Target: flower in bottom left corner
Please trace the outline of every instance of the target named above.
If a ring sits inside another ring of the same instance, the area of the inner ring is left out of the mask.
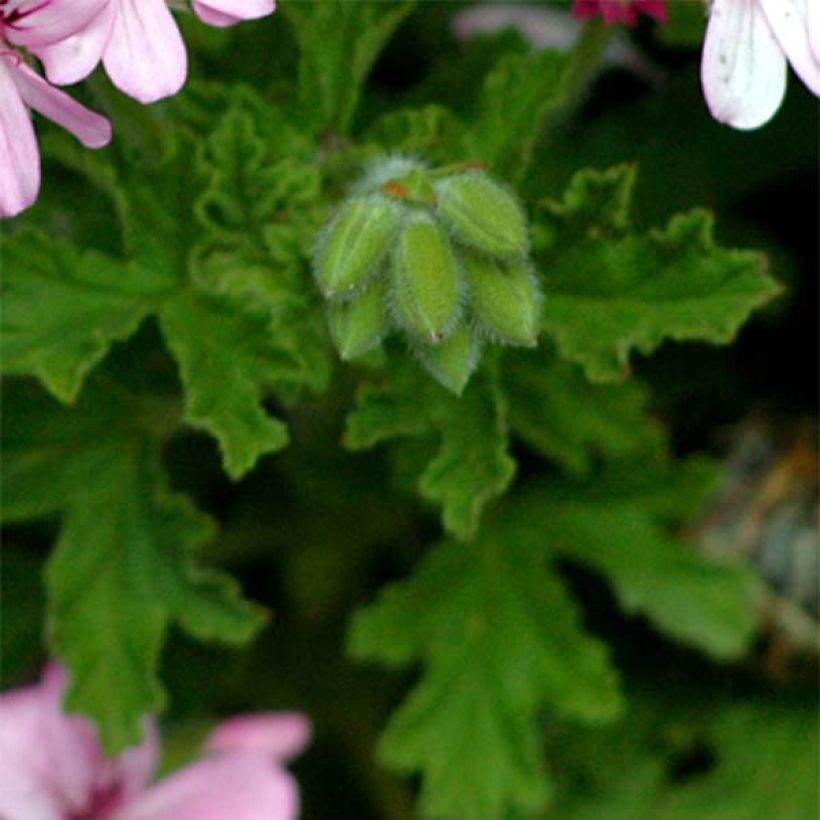
[[[154,721],[146,718],[144,741],[111,759],[104,758],[93,723],[84,718],[64,714],[61,703],[69,680],[61,665],[50,663],[38,684],[4,693],[0,698],[0,817],[4,820],[227,820],[291,820],[298,816],[299,798],[296,782],[284,767],[284,762],[301,752],[309,741],[310,727],[306,717],[297,713],[263,713],[233,718],[218,725],[209,737],[202,758],[151,784],[159,752],[159,739]]]

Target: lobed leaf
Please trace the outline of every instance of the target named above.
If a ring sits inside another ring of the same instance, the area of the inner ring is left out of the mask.
[[[631,185],[631,172],[616,169],[607,173],[581,172],[572,182],[562,203],[548,203],[544,226],[554,241],[541,258],[545,296],[542,327],[555,341],[562,356],[583,366],[590,379],[609,382],[623,376],[633,349],[648,355],[666,339],[729,342],[752,311],[779,294],[779,285],[765,273],[764,257],[753,252],[724,250],[714,242],[712,217],[700,210],[673,218],[665,229],[642,235],[626,232],[625,209]]]

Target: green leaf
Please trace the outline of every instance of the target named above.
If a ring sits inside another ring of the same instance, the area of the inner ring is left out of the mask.
[[[663,436],[659,426],[648,414],[648,390],[634,379],[622,385],[602,385],[589,382],[578,367],[555,357],[542,348],[536,351],[519,352],[505,359],[502,380],[503,388],[509,407],[510,425],[514,433],[545,458],[556,461],[570,473],[587,473],[597,458],[620,459],[656,452],[662,447]]]
[[[666,339],[729,342],[752,311],[778,294],[779,285],[765,273],[764,257],[754,252],[723,250],[713,242],[711,216],[698,211],[673,218],[665,229],[638,235],[627,231],[625,210],[634,174],[629,168],[618,168],[605,172],[582,171],[575,177],[561,203],[546,203],[546,215],[543,225],[553,243],[539,259],[545,296],[542,328],[554,339],[562,356],[583,366],[589,378],[598,381],[616,380],[624,375],[632,349],[648,355]]]
[[[4,409],[4,494],[9,490],[11,518],[61,510],[64,517],[58,544],[46,567],[48,636],[51,650],[69,666],[73,675],[67,706],[97,720],[104,749],[109,755],[140,740],[143,716],[161,709],[164,697],[156,673],[160,648],[168,628],[174,620],[199,637],[236,643],[247,641],[262,624],[261,611],[241,600],[233,580],[193,564],[193,551],[212,536],[212,525],[184,496],[170,491],[160,464],[159,442],[148,435],[151,425],[144,427],[146,406],[110,382],[97,383],[86,389],[75,409],[62,409],[24,386],[7,392]]]
[[[415,0],[402,0],[396,3],[366,2],[339,3],[311,2],[289,4],[282,9],[292,21],[301,51],[299,70],[301,99],[305,117],[315,131],[329,131],[339,135],[346,135],[357,106],[363,84],[375,60],[395,30],[415,4]]]
[[[566,485],[534,496],[531,503],[539,509],[543,534],[557,553],[592,566],[609,579],[621,604],[629,611],[644,614],[664,633],[721,659],[737,657],[747,649],[756,629],[755,599],[756,585],[749,568],[739,563],[719,563],[697,552],[695,545],[673,537],[668,523],[683,523],[700,509],[704,500],[716,487],[716,474],[709,464],[696,460],[675,469],[655,467],[639,462],[618,465],[586,485]]]
[[[542,51],[530,54],[508,54],[502,57],[485,79],[477,120],[471,130],[468,144],[471,158],[488,163],[496,176],[514,182],[526,168],[530,161],[547,113],[561,102],[562,87],[561,83],[567,57],[556,51]]]
[[[546,549],[535,539],[524,537],[503,523],[485,529],[474,543],[447,542],[436,548],[410,580],[389,587],[375,604],[355,616],[349,646],[356,657],[401,666],[421,658],[426,665],[422,680],[393,716],[379,750],[386,763],[406,772],[420,771],[423,778],[421,801],[425,815],[483,820],[507,817],[513,810],[529,814],[544,805],[551,791],[543,760],[538,715],[546,705],[567,716],[594,722],[613,718],[621,707],[616,680],[603,647],[581,630],[578,614],[558,579],[547,572]]]
[[[670,820],[746,820],[750,818],[776,818],[780,820],[811,820],[816,817],[818,754],[820,748],[815,709],[776,704],[743,704],[727,708],[716,723],[714,739],[719,762],[715,770],[670,794],[666,811],[658,816]]]
[[[810,820],[816,816],[817,792],[818,738],[815,709],[799,703],[745,701],[705,710],[702,693],[684,710],[674,701],[647,711],[646,717],[630,715],[627,724],[557,739],[566,758],[566,744],[575,744],[584,770],[561,782],[565,789],[553,812],[557,820],[595,820],[603,816],[617,820],[743,820],[771,818],[778,820]],[[674,774],[677,761],[690,755],[704,755],[704,748],[713,761],[706,771],[687,773],[682,783]]]
[[[2,326],[3,348],[2,366],[5,373],[34,375],[39,378],[52,394],[64,402],[75,400],[88,373],[106,354],[112,342],[126,338],[132,334],[150,309],[157,294],[150,281],[145,281],[135,269],[112,257],[95,251],[82,252],[68,243],[49,239],[40,233],[24,231],[5,241],[3,247]]]
[[[219,443],[226,471],[233,478],[238,478],[254,466],[261,455],[281,449],[287,442],[287,429],[283,423],[267,414],[261,404],[264,384],[273,380],[280,368],[288,366],[276,349],[266,322],[233,311],[223,303],[182,297],[165,305],[160,315],[161,326],[168,345],[178,363],[186,397],[185,421],[213,434]]]
[[[459,538],[469,538],[475,533],[482,509],[489,501],[503,493],[513,477],[516,465],[507,452],[508,436],[503,398],[493,376],[478,373],[460,398],[452,395],[428,379],[414,367],[397,365],[381,385],[366,385],[359,391],[356,409],[348,416],[344,444],[351,449],[365,449],[395,437],[437,434],[441,442],[439,452],[427,465],[419,478],[419,490],[423,496],[442,506],[444,528]]]
[[[429,105],[422,108],[391,110],[377,120],[365,134],[364,140],[375,145],[382,154],[386,151],[412,156],[419,156],[432,163],[449,164],[456,158],[469,155],[468,150],[464,146],[465,137],[463,124],[447,109],[437,105]]]

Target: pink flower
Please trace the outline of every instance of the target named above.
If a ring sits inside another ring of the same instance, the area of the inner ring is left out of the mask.
[[[268,714],[231,719],[216,729],[207,743],[205,758],[148,787],[156,761],[159,746],[153,721],[146,720],[146,740],[113,759],[103,758],[93,725],[84,718],[65,716],[60,707],[68,678],[60,666],[51,663],[39,684],[0,695],[0,816],[5,820],[222,820],[290,820],[298,815],[297,785],[280,763],[300,752],[309,740],[309,724],[300,714]]]
[[[637,14],[641,12],[661,23],[666,23],[668,18],[664,0],[574,0],[572,11],[573,15],[580,19],[590,19],[600,15],[607,26],[619,23],[634,27],[637,23]]]
[[[713,0],[702,54],[701,79],[707,106],[715,119],[739,129],[753,129],[766,123],[778,109],[785,94],[788,61],[809,89],[820,96],[820,0]]]
[[[85,28],[71,37],[35,51],[45,66],[48,79],[59,84],[72,83],[87,77],[101,60],[114,85],[130,96],[145,104],[176,94],[185,82],[187,71],[187,55],[181,35],[165,0],[106,0],[103,9]],[[228,26],[245,19],[255,19],[274,12],[274,0],[193,0],[194,11],[205,23],[215,26]]]
[[[52,87],[25,63],[21,54],[10,46],[40,48],[72,34],[93,18],[105,0],[5,0],[0,6],[0,217],[14,216],[31,205],[36,199],[40,184],[40,158],[35,134],[28,109],[33,109],[69,130],[87,147],[96,148],[107,144],[111,137],[111,127],[106,119],[85,108],[63,92]]]

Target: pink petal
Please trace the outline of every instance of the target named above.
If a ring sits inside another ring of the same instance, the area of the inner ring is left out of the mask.
[[[193,0],[193,8],[198,17],[209,26],[223,27],[233,25],[243,20],[258,19],[272,14],[275,9],[275,0]]]
[[[115,820],[291,820],[297,816],[298,798],[296,784],[289,774],[254,753],[241,753],[237,752],[203,760],[188,767],[167,778],[116,813]]]
[[[62,701],[67,685],[67,674],[58,664],[50,664],[39,684],[0,696],[0,816],[5,820],[58,820],[86,812],[100,794],[110,793],[116,803],[133,796],[143,790],[152,773],[157,753],[155,731],[152,725],[146,725],[147,737],[143,744],[125,751],[119,758],[107,760],[102,757],[94,726],[87,719],[67,716],[63,711]]]
[[[703,49],[701,65],[701,80],[707,105],[715,119],[740,129],[750,129],[758,127],[770,119],[779,107],[785,93],[787,65],[782,51],[756,0],[713,0]]]
[[[12,0],[11,4],[4,8],[7,17],[11,11],[20,11],[23,15],[18,24],[11,25],[5,24],[4,35],[9,42],[28,47],[37,47],[58,41],[75,33],[81,29],[98,13],[103,9],[108,0],[51,0],[47,2],[40,0]]]
[[[261,714],[234,718],[221,723],[211,734],[206,744],[206,750],[213,752],[249,751],[258,752],[270,761],[285,761],[300,754],[309,743],[311,731],[308,719],[303,715],[296,713],[281,713],[277,714]]]
[[[40,163],[38,147],[29,114],[25,107],[12,77],[10,64],[16,59],[14,55],[7,57],[0,55],[0,217],[11,217],[32,205],[36,199],[40,184]],[[0,699],[2,704],[9,695]]]
[[[110,141],[112,134],[110,124],[107,119],[86,108],[61,91],[53,87],[26,65],[21,62],[13,72],[12,76],[24,101],[32,108],[72,133],[85,147],[96,148],[104,146]]]
[[[775,35],[793,68],[810,90],[816,95],[820,95],[820,63],[810,41],[810,35],[807,4],[816,6],[820,0],[758,0],[765,16]]]
[[[125,93],[143,103],[149,103],[177,93],[184,83],[187,73],[187,60],[184,43],[174,20],[164,0],[115,0],[117,11],[110,38],[103,56],[103,64],[113,83]]]
[[[87,26],[77,33],[60,41],[33,50],[44,66],[46,74],[50,82],[58,84],[70,84],[80,81],[89,75],[100,61],[109,38],[116,11],[116,4],[108,3],[101,13],[96,16]]]

